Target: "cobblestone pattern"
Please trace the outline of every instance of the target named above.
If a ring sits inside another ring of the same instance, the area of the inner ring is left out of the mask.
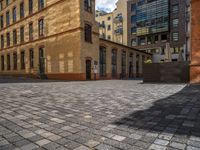
[[[200,149],[200,90],[200,86],[173,85],[153,84],[143,84],[139,81],[116,81],[79,82],[42,82],[35,83],[31,82],[21,83],[0,83],[0,150],[7,150],[11,149],[20,150],[87,150],[93,149],[100,150],[135,150],[154,149],[159,150],[182,149],[195,150]]]

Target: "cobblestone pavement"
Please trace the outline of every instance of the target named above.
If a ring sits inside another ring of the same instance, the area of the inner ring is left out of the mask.
[[[183,85],[146,84],[142,84],[141,81],[107,81],[85,82],[47,82],[21,81],[17,83],[13,80],[8,80],[2,79],[0,85],[0,150],[7,150],[11,149],[20,150],[40,150],[44,149],[49,150],[88,150],[92,149],[103,150],[137,150],[154,149],[158,150],[167,149],[182,149],[195,150],[200,149],[200,86],[196,85],[191,86]]]

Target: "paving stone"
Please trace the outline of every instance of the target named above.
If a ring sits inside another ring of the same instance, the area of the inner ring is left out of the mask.
[[[191,146],[187,146],[187,148],[185,149],[190,150],[199,150],[200,148]]]
[[[173,143],[170,143],[170,146],[174,148],[184,150],[186,146],[186,144],[179,143],[175,142],[171,142]]]
[[[44,140],[37,141],[36,144],[40,146],[46,145],[47,144],[51,142],[52,141],[50,141],[46,139],[42,139]]]
[[[148,148],[151,150],[166,150],[166,147],[164,146],[153,144]]]
[[[187,144],[192,146],[197,147],[200,149],[200,141],[198,141],[188,140]]]
[[[142,135],[136,134],[132,134],[128,137],[138,140],[142,138]]]
[[[165,140],[157,139],[153,142],[158,145],[167,146],[169,143],[169,141]]]
[[[95,147],[101,143],[98,142],[93,140],[89,140],[86,144],[85,142],[85,145],[91,148]]]
[[[89,148],[84,146],[81,146],[74,149],[75,150],[91,150]]]
[[[117,135],[116,135],[111,138],[118,141],[123,141],[126,137],[121,136]]]
[[[200,124],[199,120],[200,112],[199,94],[200,86],[196,85],[174,84],[144,84],[139,80],[118,80],[91,82],[58,82],[47,80],[47,81],[24,79],[5,79],[0,77],[0,141],[1,149],[12,149],[31,146],[35,145],[39,147],[33,150],[62,149],[72,150],[83,146],[90,149],[115,150],[142,150],[151,148],[154,149],[165,149],[169,150],[180,149],[193,149],[200,148],[199,144],[200,140]]]
[[[25,150],[32,150],[37,148],[40,147],[32,143],[27,145],[26,145],[20,148],[20,149]]]
[[[50,139],[48,140],[55,141],[61,138],[62,137],[57,135],[53,135],[47,138]]]
[[[58,118],[52,118],[51,121],[54,121],[58,123],[64,123],[65,121]]]

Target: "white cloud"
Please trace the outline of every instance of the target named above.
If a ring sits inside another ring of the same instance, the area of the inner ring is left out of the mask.
[[[96,9],[99,9],[104,10],[109,12],[114,10],[116,6],[115,7],[115,3],[119,0],[96,0]]]

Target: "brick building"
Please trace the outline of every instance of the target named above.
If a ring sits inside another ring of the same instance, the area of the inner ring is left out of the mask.
[[[104,40],[99,39],[99,30],[97,22],[95,20],[95,0],[23,0],[25,1],[18,0],[8,1],[4,0],[0,2],[0,75],[32,76],[33,77],[46,77],[50,79],[82,80],[90,79],[94,79],[94,71],[96,74],[97,79],[103,78],[110,79],[112,71],[108,63],[112,60],[111,52],[114,47],[118,52],[118,56],[116,62],[116,76],[119,77],[119,74],[124,74],[124,76],[128,77],[129,69],[129,54],[130,52],[138,56],[139,67],[142,67],[143,60],[142,58],[146,59],[152,55],[144,52],[140,52],[132,48],[121,45]],[[142,75],[142,68],[139,68],[138,74]],[[102,44],[105,51],[102,56]],[[108,48],[111,44],[113,48]],[[136,63],[136,59],[132,61]],[[121,67],[121,66],[123,66],[123,73]],[[123,60],[121,56],[123,53]],[[136,71],[134,73],[136,77]]]
[[[191,60],[190,71],[191,83],[200,83],[200,1],[198,0],[192,0],[191,3],[191,10],[192,14],[191,23]]]

